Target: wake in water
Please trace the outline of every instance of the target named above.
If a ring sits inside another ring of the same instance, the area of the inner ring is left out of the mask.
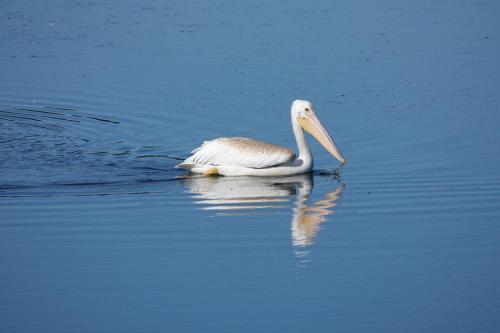
[[[3,191],[30,187],[59,185],[85,185],[131,183],[174,179],[180,173],[173,169],[175,157],[172,157],[158,146],[136,146],[119,138],[126,129],[118,120],[106,118],[100,115],[85,112],[71,108],[47,106],[13,107],[5,106],[0,108],[0,187]]]
[[[175,156],[159,146],[133,144],[121,138],[126,137],[127,127],[118,120],[68,107],[50,106],[32,106],[26,107],[0,106],[0,196],[29,195],[45,195],[64,192],[86,195],[117,193],[132,193],[140,184],[174,180],[186,176],[185,172],[174,169],[174,165],[184,158]],[[315,170],[314,175],[329,176],[339,179],[339,170]]]

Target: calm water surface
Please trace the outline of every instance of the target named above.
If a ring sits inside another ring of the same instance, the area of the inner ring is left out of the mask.
[[[500,330],[500,94],[500,5],[495,1],[384,1],[332,1],[250,2],[196,1],[0,1],[0,319],[1,332],[354,332],[379,331],[496,332]],[[224,136],[248,136],[295,148],[289,120],[289,103],[298,98],[312,100],[323,123],[330,131],[349,162],[335,175],[336,161],[312,141],[316,170],[312,175],[278,178],[214,178],[190,177],[172,167],[204,140]]]

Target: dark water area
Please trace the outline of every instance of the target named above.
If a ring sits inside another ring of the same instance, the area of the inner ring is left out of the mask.
[[[355,332],[378,331],[498,332],[500,328],[500,106],[500,4],[494,1],[328,1],[306,2],[232,1],[1,1],[0,6],[0,332]],[[316,171],[309,175],[269,178],[188,176],[173,166],[205,140],[225,136],[247,136],[296,149],[288,110],[293,99],[310,99],[348,161],[336,174],[337,162],[311,139]]]

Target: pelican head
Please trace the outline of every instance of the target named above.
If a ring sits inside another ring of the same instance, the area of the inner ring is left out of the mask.
[[[332,139],[315,114],[314,108],[311,102],[303,100],[295,100],[292,104],[291,110],[292,118],[298,122],[302,128],[318,140],[323,147],[331,154],[343,164],[347,162],[346,161]]]

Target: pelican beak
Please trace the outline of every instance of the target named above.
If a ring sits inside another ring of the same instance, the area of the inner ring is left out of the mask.
[[[300,117],[298,117],[298,121],[301,127],[317,139],[324,148],[343,164],[347,162],[346,161],[337,147],[329,134],[326,130],[322,125],[319,120],[314,113]]]

